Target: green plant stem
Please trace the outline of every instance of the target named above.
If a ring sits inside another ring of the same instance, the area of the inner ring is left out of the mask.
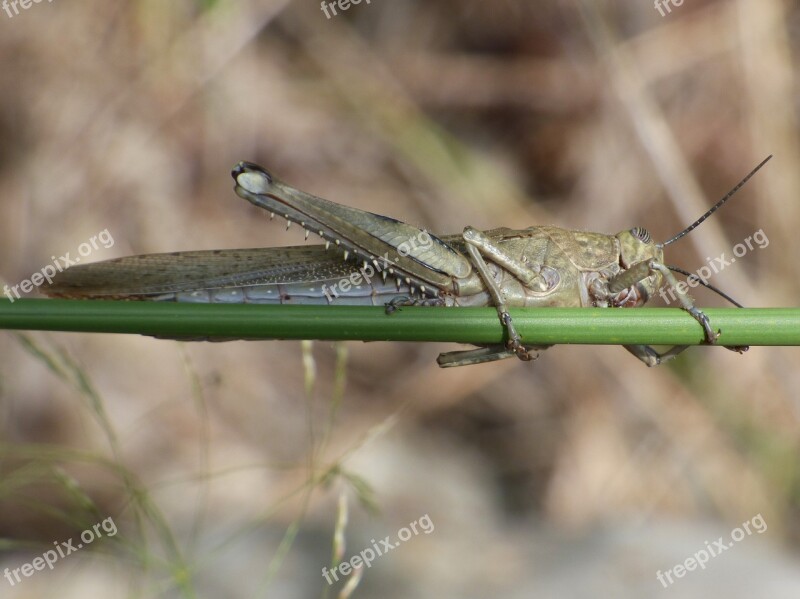
[[[0,329],[120,333],[134,333],[164,337],[214,338],[424,341],[495,344],[503,340],[503,332],[494,308],[453,308],[405,307],[388,316],[382,307],[241,305],[109,301],[24,299],[13,302],[3,299],[0,303]],[[669,344],[694,345],[703,343],[702,328],[689,314],[674,308],[604,309],[565,308],[510,309],[517,329],[527,344]],[[714,329],[722,329],[721,345],[800,345],[800,308],[705,309]]]

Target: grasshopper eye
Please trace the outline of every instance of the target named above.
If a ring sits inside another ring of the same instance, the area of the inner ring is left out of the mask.
[[[638,239],[644,243],[650,243],[651,239],[650,233],[645,229],[641,227],[636,227],[632,229],[631,228],[630,232],[634,237]]]

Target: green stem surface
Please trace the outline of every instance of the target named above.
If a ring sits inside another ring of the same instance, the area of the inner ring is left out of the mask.
[[[119,333],[154,335],[162,337],[215,338],[423,341],[495,344],[503,341],[503,331],[494,308],[453,308],[405,307],[388,316],[382,307],[241,305],[76,300],[23,299],[12,302],[3,298],[0,302],[0,329]],[[702,328],[689,314],[674,308],[602,309],[570,308],[510,309],[516,327],[526,344],[663,344],[694,345],[703,343]],[[800,308],[714,308],[705,310],[714,328],[722,330],[721,345],[800,345]]]

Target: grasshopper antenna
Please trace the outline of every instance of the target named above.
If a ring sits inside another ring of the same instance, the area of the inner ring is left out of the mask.
[[[717,210],[725,203],[759,170],[774,156],[770,154],[748,174],[743,179],[709,210],[688,227],[668,240],[658,245],[660,247],[666,246],[676,241],[693,230]]]
[[[693,277],[697,280],[699,284],[707,288],[716,293],[734,305],[740,308],[744,307],[734,299],[711,284],[705,282],[696,275],[680,268],[669,265],[664,265],[669,269],[689,277]]]

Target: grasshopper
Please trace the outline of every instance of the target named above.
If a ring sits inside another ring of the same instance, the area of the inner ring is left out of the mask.
[[[443,367],[480,363],[516,356],[524,361],[534,359],[533,351],[547,348],[526,345],[515,328],[508,307],[637,307],[645,304],[666,280],[678,293],[682,307],[703,327],[706,344],[715,344],[721,334],[681,288],[673,272],[690,273],[664,263],[663,248],[689,233],[732,197],[772,156],[767,157],[702,217],[665,242],[655,243],[647,230],[638,226],[613,235],[571,230],[550,226],[534,226],[520,230],[505,228],[483,231],[467,226],[461,234],[437,236],[401,221],[335,203],[295,189],[256,164],[241,161],[232,171],[237,195],[270,213],[285,218],[287,229],[294,222],[304,229],[306,241],[312,232],[324,241],[322,245],[180,252],[132,256],[73,267],[60,273],[44,293],[55,297],[234,303],[384,305],[388,314],[406,305],[457,306],[494,306],[507,337],[506,344],[441,354],[437,361]],[[625,348],[650,367],[660,364],[684,351],[687,346],[677,346],[660,353],[649,345],[632,345]],[[737,302],[706,282],[697,281],[739,306]],[[747,347],[728,347],[741,353]]]

